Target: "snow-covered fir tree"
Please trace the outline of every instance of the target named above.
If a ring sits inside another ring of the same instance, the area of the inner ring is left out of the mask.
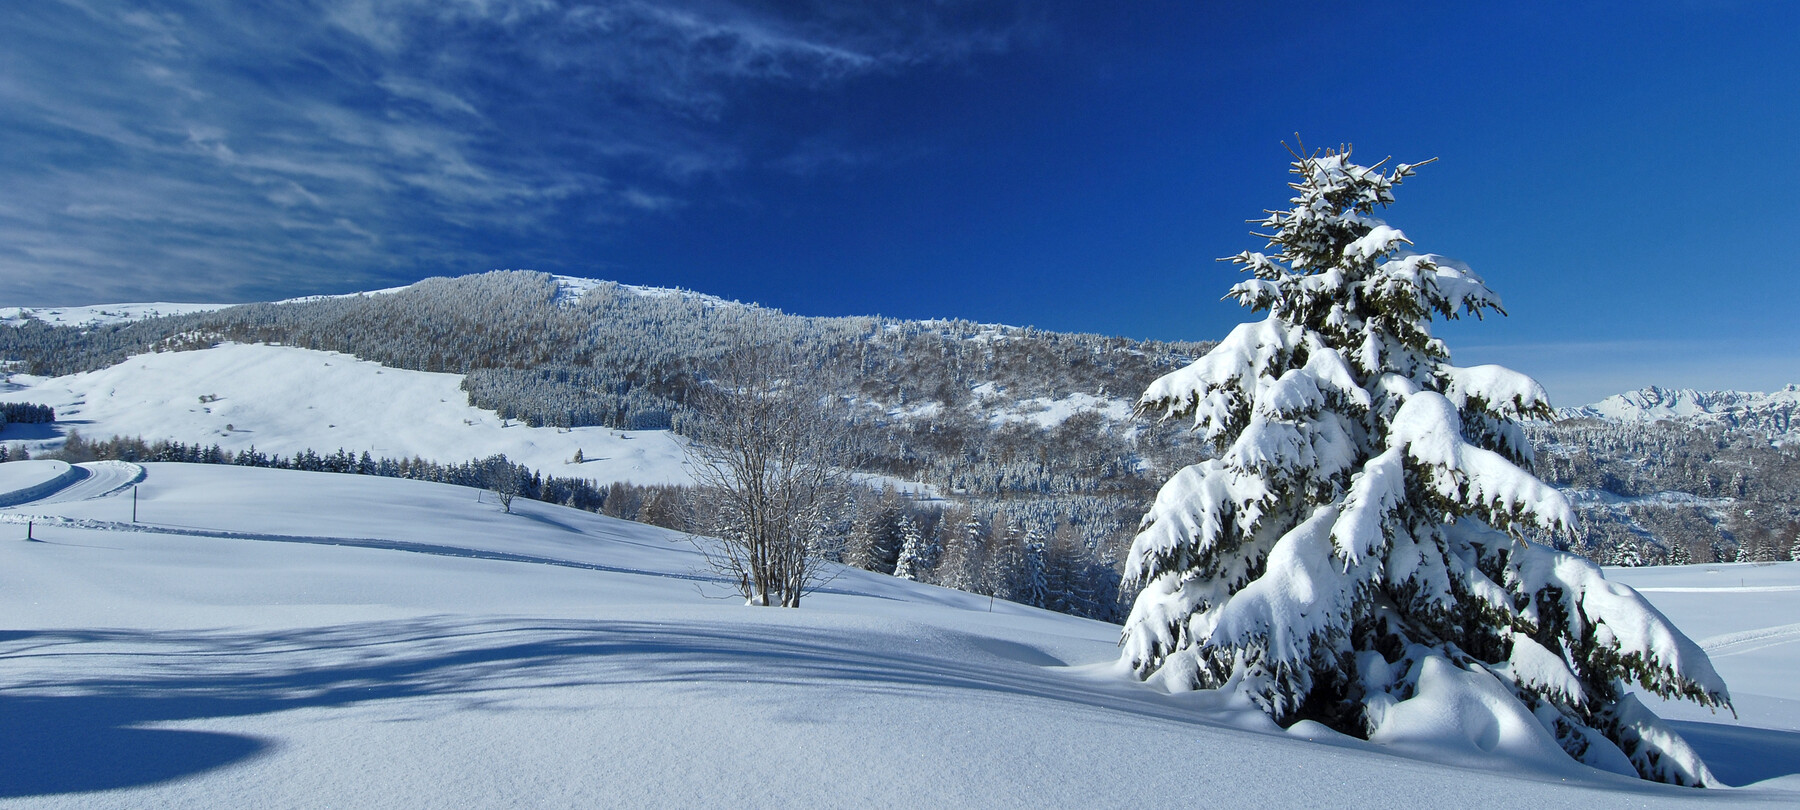
[[[983,572],[988,556],[989,531],[978,515],[970,510],[960,525],[960,532],[945,530],[937,562],[934,583],[945,587],[972,592],[992,592],[992,588],[984,588],[985,580]]]
[[[1308,718],[1355,736],[1385,740],[1402,733],[1409,700],[1456,691],[1511,696],[1493,711],[1512,712],[1579,761],[1648,779],[1702,786],[1713,778],[1690,748],[1626,690],[1629,683],[1661,696],[1728,708],[1728,692],[1704,652],[1629,587],[1607,582],[1596,565],[1540,542],[1572,534],[1574,518],[1562,495],[1530,474],[1532,452],[1517,419],[1551,415],[1545,392],[1530,378],[1499,366],[1455,367],[1430,320],[1502,311],[1499,300],[1473,272],[1451,259],[1411,251],[1404,234],[1375,216],[1415,166],[1356,166],[1345,149],[1296,157],[1293,206],[1261,220],[1274,255],[1248,251],[1230,259],[1252,274],[1228,295],[1267,318],[1240,326],[1201,360],[1156,380],[1140,399],[1140,410],[1190,418],[1219,455],[1180,471],[1164,485],[1133,544],[1124,572],[1126,584],[1142,587],[1124,630],[1122,664],[1173,689],[1234,688],[1283,726]]]
[[[900,539],[900,548],[892,574],[898,578],[910,580],[919,580],[931,568],[934,555],[929,547],[929,542],[909,515],[902,513],[899,518],[897,533]]]
[[[1021,543],[1022,559],[1016,569],[1011,599],[1020,603],[1041,607],[1048,606],[1050,599],[1047,566],[1047,548],[1042,532],[1035,526],[1028,529]]]

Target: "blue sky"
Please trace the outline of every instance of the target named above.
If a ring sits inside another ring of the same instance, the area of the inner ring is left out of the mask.
[[[273,0],[256,3],[39,0],[0,6],[0,305],[259,300],[395,286],[428,276],[523,268],[693,289],[809,314],[952,317],[1149,338],[1218,338],[1246,313],[1219,299],[1237,274],[1214,258],[1261,247],[1244,221],[1287,200],[1285,138],[1322,146],[1351,142],[1360,158],[1441,159],[1404,186],[1387,217],[1422,249],[1466,260],[1505,298],[1511,317],[1441,329],[1459,363],[1502,362],[1538,377],[1566,405],[1649,384],[1765,389],[1800,380],[1799,184],[1800,2],[1515,3],[924,3],[560,2],[553,0]]]

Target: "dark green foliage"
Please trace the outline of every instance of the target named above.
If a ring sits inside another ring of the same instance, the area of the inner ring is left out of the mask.
[[[55,421],[54,410],[48,406],[29,403],[0,403],[0,426],[10,423],[17,424],[35,424],[50,423]]]

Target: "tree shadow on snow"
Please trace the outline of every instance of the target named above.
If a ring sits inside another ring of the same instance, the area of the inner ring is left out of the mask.
[[[582,621],[539,622],[439,619],[354,625],[283,633],[80,631],[0,631],[0,662],[27,664],[28,676],[10,678],[0,697],[0,798],[76,793],[153,785],[240,763],[275,749],[278,742],[239,734],[147,727],[157,723],[255,716],[302,708],[337,707],[416,698],[449,699],[435,705],[456,711],[498,710],[507,689],[674,683],[736,689],[746,682],[895,693],[952,687],[1123,708],[1118,694],[1097,700],[1093,683],[1056,675],[1040,666],[1057,660],[1027,647],[988,639],[960,640],[949,656],[920,653],[898,638],[881,646],[856,633],[751,621],[710,628],[681,623]],[[1145,692],[1136,710],[1170,719],[1196,720]]]
[[[270,747],[270,742],[247,736],[203,731],[139,728],[132,725],[145,721],[143,707],[136,698],[52,697],[19,698],[0,695],[0,733],[6,741],[0,760],[0,798],[87,792],[156,784],[215,769],[256,756]]]
[[[979,692],[1000,699],[1045,700],[1199,728],[1222,726],[1189,704],[1136,685],[1074,674],[1050,656],[1026,645],[955,633],[816,626],[789,613],[767,611],[727,622],[481,619],[454,617],[367,623],[285,632],[191,632],[57,631],[0,633],[0,662],[23,664],[30,677],[14,678],[0,694],[0,797],[75,793],[156,784],[232,765],[275,750],[278,741],[209,731],[144,728],[147,724],[256,716],[291,710],[426,699],[431,711],[507,711],[508,689],[675,684],[728,691],[732,699],[785,700],[772,689],[744,690],[744,685],[815,688],[888,696],[916,696],[946,689]],[[1693,734],[1697,747],[1719,739]]]
[[[582,534],[584,530],[526,507],[513,510],[511,514],[569,533]]]
[[[73,420],[54,423],[8,423],[0,427],[0,441],[27,441],[46,440],[62,438],[67,431],[57,426],[77,425],[90,423],[85,420]]]

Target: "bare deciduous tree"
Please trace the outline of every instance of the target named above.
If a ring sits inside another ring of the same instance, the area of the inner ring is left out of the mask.
[[[780,346],[759,345],[736,349],[706,386],[690,394],[691,414],[682,422],[689,441],[689,462],[701,491],[694,521],[695,530],[717,540],[698,540],[714,570],[732,579],[750,605],[797,607],[801,598],[827,579],[824,552],[839,545],[829,533],[850,484],[849,473],[858,460],[856,432],[841,400],[827,395],[816,385],[808,359]]]
[[[488,489],[493,492],[506,513],[510,513],[510,506],[515,497],[523,490],[520,472],[505,455],[496,455],[482,461],[482,474]]]

